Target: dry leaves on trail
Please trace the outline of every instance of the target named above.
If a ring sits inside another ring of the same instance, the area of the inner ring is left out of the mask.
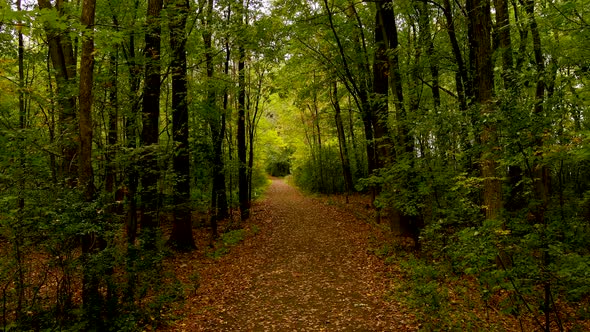
[[[179,313],[183,317],[162,330],[177,331],[216,331],[221,330],[246,331],[417,331],[413,317],[398,303],[385,301],[389,280],[385,275],[391,272],[378,258],[368,252],[367,239],[371,232],[370,226],[339,208],[325,204],[322,200],[305,197],[281,180],[274,180],[267,193],[267,198],[253,206],[254,218],[244,225],[247,229],[255,224],[259,231],[219,259],[213,260],[205,257],[202,252],[180,255],[172,262],[177,268],[177,274],[185,283],[191,270],[197,269],[200,275],[200,286],[188,299],[185,305]]]

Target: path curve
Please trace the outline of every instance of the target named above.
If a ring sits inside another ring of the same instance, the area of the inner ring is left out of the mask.
[[[319,199],[307,197],[281,179],[274,179],[266,194],[265,200],[257,204],[254,211],[255,224],[260,228],[260,232],[242,244],[240,250],[233,250],[217,264],[205,267],[202,274],[203,294],[197,296],[186,318],[175,325],[179,330],[194,331],[198,330],[209,331],[414,331],[412,318],[404,313],[399,303],[385,300],[386,291],[391,279],[386,277],[387,267],[376,257],[368,252],[367,238],[370,233],[370,226],[338,208]],[[208,293],[207,287],[217,287],[228,287],[232,290],[215,298],[203,299]]]

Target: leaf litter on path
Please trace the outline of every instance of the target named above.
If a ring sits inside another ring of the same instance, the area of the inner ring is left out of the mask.
[[[392,279],[385,277],[392,273],[391,266],[386,266],[380,259],[369,253],[367,240],[371,233],[371,226],[340,208],[326,204],[322,200],[304,196],[296,189],[279,179],[274,179],[264,199],[253,206],[253,216],[243,227],[257,226],[256,234],[248,237],[240,244],[231,248],[228,254],[216,260],[207,257],[200,251],[179,255],[173,260],[178,278],[190,284],[189,271],[196,269],[199,274],[199,288],[189,294],[185,304],[177,313],[181,318],[160,329],[164,331],[416,331],[418,327],[409,311],[398,303],[386,300],[386,293]]]

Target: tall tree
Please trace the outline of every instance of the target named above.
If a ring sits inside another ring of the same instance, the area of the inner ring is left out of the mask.
[[[248,24],[248,7],[247,9],[248,0],[245,6],[243,2],[240,7],[241,11],[240,23],[242,31],[238,43],[238,96],[237,140],[238,160],[239,164],[238,169],[239,200],[241,220],[245,220],[249,218],[250,214],[250,202],[248,198],[249,189],[248,188],[247,166],[246,127],[246,71],[245,64],[246,58],[245,39],[244,32]]]
[[[172,54],[171,66],[172,82],[172,111],[173,123],[172,128],[175,151],[173,159],[173,167],[176,177],[174,195],[174,221],[169,243],[181,250],[189,250],[196,247],[193,239],[190,200],[190,169],[187,87],[186,26],[189,4],[189,0],[170,0],[168,7],[172,16],[169,25]]]
[[[213,146],[213,160],[212,164],[213,170],[211,208],[213,212],[210,221],[213,239],[218,236],[217,231],[218,221],[228,216],[228,207],[225,183],[225,175],[223,149],[223,144],[226,128],[226,111],[228,100],[227,89],[225,89],[223,99],[223,107],[220,109],[216,104],[216,97],[214,79],[214,67],[213,58],[214,52],[212,43],[213,27],[213,0],[208,0],[207,5],[204,23],[203,38],[205,49],[205,60],[207,72],[207,93],[206,106],[210,115],[209,124],[212,136]],[[224,72],[226,76],[229,71],[229,47],[226,47],[226,60],[224,64]],[[231,4],[228,4],[227,15],[228,22],[231,16]]]
[[[79,158],[79,185],[83,193],[85,202],[93,202],[95,193],[94,178],[92,163],[92,155],[93,133],[92,116],[94,63],[94,28],[96,0],[83,0],[81,23],[85,29],[82,42],[81,64],[79,90],[79,133],[80,137]],[[104,241],[101,234],[93,232],[82,235],[82,251],[86,265],[83,280],[83,302],[90,327],[99,331],[103,329],[102,319],[100,319],[101,305],[101,297],[98,287],[99,274],[93,267],[91,256],[104,248]]]
[[[146,246],[151,247],[155,246],[155,228],[157,224],[157,213],[159,209],[159,202],[157,186],[159,177],[158,162],[159,125],[160,109],[161,75],[161,61],[160,57],[161,49],[161,13],[163,6],[163,0],[148,0],[144,55],[146,61],[145,68],[145,80],[143,89],[142,118],[143,123],[141,137],[144,151],[142,159],[144,167],[141,176],[141,183],[142,189],[141,193],[142,213],[141,224]]]
[[[495,111],[493,102],[494,80],[492,60],[491,31],[490,0],[469,0],[472,10],[469,14],[469,20],[473,29],[473,33],[470,42],[474,60],[474,74],[475,100],[480,110],[481,118],[487,118],[492,117]],[[485,121],[481,133],[481,140],[484,146],[481,157],[481,172],[484,180],[483,197],[486,219],[497,219],[502,208],[501,183],[496,171],[497,167],[497,137],[494,121]]]
[[[67,29],[62,29],[60,25],[56,25],[49,20],[45,20],[45,30],[49,47],[49,54],[55,73],[58,103],[60,112],[59,117],[59,127],[61,139],[62,157],[60,170],[61,180],[63,180],[70,186],[74,186],[78,175],[76,155],[78,148],[76,144],[77,140],[76,98],[73,87],[75,83],[77,73],[73,47]],[[67,2],[66,0],[57,0],[54,8],[49,0],[38,0],[39,9],[50,11],[55,10],[60,18],[64,20],[64,7]]]
[[[140,95],[141,67],[137,58],[136,51],[135,32],[133,27],[128,36],[127,47],[123,48],[123,52],[128,70],[128,79],[129,91],[127,95],[130,102],[130,108],[124,118],[125,127],[124,130],[126,139],[125,144],[126,148],[133,150],[138,147],[138,117],[140,110]],[[126,195],[128,203],[126,217],[127,239],[129,244],[134,244],[137,234],[138,219],[137,212],[137,193],[139,182],[138,166],[136,162],[135,158],[131,158],[125,170],[126,176],[125,182],[127,189]],[[132,25],[136,24],[139,5],[139,0],[135,0],[133,4],[133,12]],[[120,190],[117,199],[122,201],[125,195]]]

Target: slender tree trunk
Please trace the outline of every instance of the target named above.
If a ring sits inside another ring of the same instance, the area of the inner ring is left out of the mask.
[[[78,175],[76,154],[78,147],[76,143],[78,139],[77,135],[78,131],[76,117],[76,96],[71,93],[76,77],[76,63],[73,53],[71,41],[69,41],[66,31],[57,30],[46,24],[45,28],[49,47],[49,52],[52,65],[55,71],[56,80],[57,96],[60,111],[59,118],[59,129],[62,140],[61,146],[62,150],[62,160],[60,170],[61,180],[65,181],[66,185],[73,187],[76,185]],[[38,0],[39,9],[54,9],[49,0]],[[63,0],[57,0],[55,9],[62,16]]]
[[[210,127],[212,135],[213,147],[213,175],[212,188],[211,207],[212,213],[210,221],[212,238],[215,239],[218,237],[218,221],[228,217],[228,210],[225,183],[225,175],[223,149],[223,144],[225,133],[225,114],[227,106],[228,98],[227,88],[224,89],[224,94],[223,107],[220,111],[215,102],[216,96],[213,81],[214,72],[211,25],[213,10],[213,0],[208,0],[207,5],[207,12],[203,37],[205,48],[205,58],[206,64],[208,85],[207,102],[210,114]],[[226,76],[229,72],[229,48],[226,48],[226,60],[224,70]],[[230,13],[228,9],[228,20]]]
[[[170,35],[170,41],[172,52],[171,68],[172,76],[172,136],[175,147],[175,151],[173,159],[173,167],[176,177],[174,192],[174,202],[175,208],[172,232],[168,242],[171,245],[180,250],[191,250],[196,248],[192,232],[192,223],[190,201],[190,169],[187,89],[186,25],[189,10],[189,0],[170,0],[169,7],[171,16],[169,25]]]
[[[92,163],[92,144],[93,130],[91,113],[93,98],[92,92],[93,84],[94,56],[94,21],[96,4],[96,0],[84,0],[82,10],[81,23],[85,29],[82,45],[79,97],[80,106],[79,115],[80,148],[79,153],[79,185],[84,194],[85,202],[93,202],[95,193]],[[83,281],[83,291],[82,296],[85,313],[88,318],[91,329],[99,331],[103,329],[103,324],[101,317],[102,298],[98,288],[100,274],[96,268],[91,256],[96,254],[106,246],[101,233],[91,233],[82,236],[82,250],[85,266]]]
[[[24,137],[26,126],[26,109],[25,94],[26,82],[24,68],[24,56],[25,50],[22,29],[22,21],[17,22],[18,38],[18,72],[19,77],[18,81],[19,119],[19,128],[22,136],[19,141],[19,171],[17,182],[18,189],[17,200],[17,219],[14,228],[13,242],[14,256],[16,267],[15,289],[17,294],[17,301],[15,313],[15,321],[20,322],[22,315],[25,300],[26,284],[24,264],[23,260],[22,245],[25,232],[23,225],[25,209],[26,187],[26,155],[25,153],[26,145]],[[21,0],[17,0],[17,9],[20,13],[22,9]],[[4,314],[4,327],[6,330],[6,314]]]
[[[390,162],[390,151],[393,145],[390,139],[388,124],[388,101],[390,62],[388,54],[389,46],[388,34],[394,21],[392,8],[384,8],[385,1],[377,1],[376,6],[375,51],[373,69],[373,90],[371,120],[372,126],[374,130],[376,151],[375,168],[381,168]]]
[[[439,72],[438,59],[435,58],[435,49],[430,26],[431,22],[430,15],[430,11],[427,0],[421,0],[420,7],[420,17],[419,21],[420,33],[420,45],[425,49],[428,59],[432,83],[431,87],[433,98],[434,111],[439,110],[441,101],[439,79]]]
[[[238,82],[238,109],[237,132],[237,144],[238,160],[239,164],[238,171],[239,200],[241,221],[243,221],[248,219],[250,215],[250,203],[248,199],[247,159],[246,134],[246,99],[245,68],[245,60],[246,55],[244,42],[242,39],[239,43]],[[242,24],[245,24],[247,8],[242,8]]]
[[[161,32],[160,14],[163,6],[163,0],[149,0],[147,10],[147,27],[146,27],[144,56],[146,60],[145,71],[145,80],[143,92],[142,117],[143,125],[141,135],[143,147],[145,151],[142,158],[143,170],[141,174],[141,182],[142,190],[141,194],[142,210],[141,224],[142,228],[142,236],[145,240],[145,247],[154,248],[156,244],[156,227],[158,222],[157,215],[160,205],[157,188],[159,176],[158,163],[159,124],[160,110],[160,93],[161,89],[160,78],[161,66],[160,62]]]
[[[357,80],[354,76],[351,68],[348,62],[344,46],[335,27],[333,17],[333,13],[327,0],[323,1],[325,11],[326,11],[331,29],[337,44],[339,53],[342,58],[344,73],[344,78],[343,82],[353,97],[361,113],[361,117],[365,134],[366,144],[367,163],[368,173],[372,175],[377,167],[375,142],[372,121],[373,117],[372,112],[372,107],[369,98],[370,88],[369,79],[364,76]],[[372,73],[369,69],[368,58],[359,65],[359,73]],[[361,27],[360,20],[352,2],[349,7],[348,16],[355,17]],[[364,38],[361,38],[362,42],[357,40],[355,43],[355,48],[358,52],[362,52],[366,57],[365,47],[361,47],[364,43]]]
[[[504,82],[504,87],[506,90],[510,90],[514,89],[514,65],[511,39],[510,22],[507,0],[494,0],[494,5],[496,13],[496,18],[499,43],[503,66],[502,75]]]
[[[543,270],[542,275],[544,291],[544,300],[542,308],[545,318],[545,323],[544,330],[547,332],[551,331],[551,314],[552,308],[551,281],[552,277],[547,270],[551,262],[551,258],[548,240],[546,234],[548,225],[545,213],[548,208],[551,194],[550,189],[550,172],[543,159],[543,153],[538,151],[542,151],[544,143],[543,138],[547,130],[547,126],[544,111],[545,93],[547,86],[545,82],[546,76],[545,60],[543,55],[540,35],[535,16],[535,0],[520,0],[524,5],[528,16],[533,45],[533,50],[537,72],[537,79],[535,91],[535,102],[533,116],[535,126],[533,134],[534,138],[532,149],[535,153],[534,160],[534,164],[531,176],[535,193],[535,198],[537,202],[531,212],[535,217],[535,223],[543,226],[541,250],[542,254],[542,262]]]
[[[260,107],[260,101],[262,93],[262,87],[264,79],[264,69],[261,69],[261,72],[259,74],[255,101],[254,106],[254,112],[252,117],[248,119],[248,139],[249,143],[248,162],[248,198],[250,202],[252,201],[253,179],[254,157],[254,143],[256,135],[256,130],[260,117],[261,110]]]
[[[129,38],[129,51],[126,57],[129,74],[129,93],[128,97],[131,102],[131,108],[127,114],[125,124],[126,147],[131,150],[137,149],[138,117],[140,109],[140,99],[139,95],[141,66],[137,62],[135,48],[135,33],[131,32]],[[126,218],[127,238],[129,244],[134,245],[137,234],[138,219],[137,210],[137,193],[139,182],[139,175],[137,169],[138,166],[135,159],[131,159],[126,170],[127,175],[126,179],[127,193],[127,214]],[[134,0],[134,24],[139,6],[139,0]],[[126,197],[123,189],[118,195],[117,199],[122,201]]]
[[[455,79],[460,108],[461,110],[466,111],[467,109],[467,98],[469,98],[473,95],[468,72],[458,41],[456,34],[455,23],[454,24],[453,12],[450,0],[443,0],[444,12],[443,10],[447,25],[447,31],[456,63],[458,67],[458,71]]]
[[[108,99],[108,118],[107,141],[106,166],[105,188],[106,192],[113,194],[115,193],[116,182],[116,169],[114,164],[116,156],[115,149],[118,142],[118,90],[117,85],[118,71],[117,52],[115,51],[110,55],[109,64],[110,71],[109,76]],[[115,199],[114,195],[111,199]]]
[[[349,156],[348,146],[346,140],[343,122],[341,114],[341,110],[338,93],[338,83],[334,80],[332,83],[331,100],[334,108],[335,114],[335,121],[336,125],[339,144],[340,157],[341,159],[343,175],[345,181],[346,199],[348,204],[348,195],[351,193],[353,188],[354,188]]]

